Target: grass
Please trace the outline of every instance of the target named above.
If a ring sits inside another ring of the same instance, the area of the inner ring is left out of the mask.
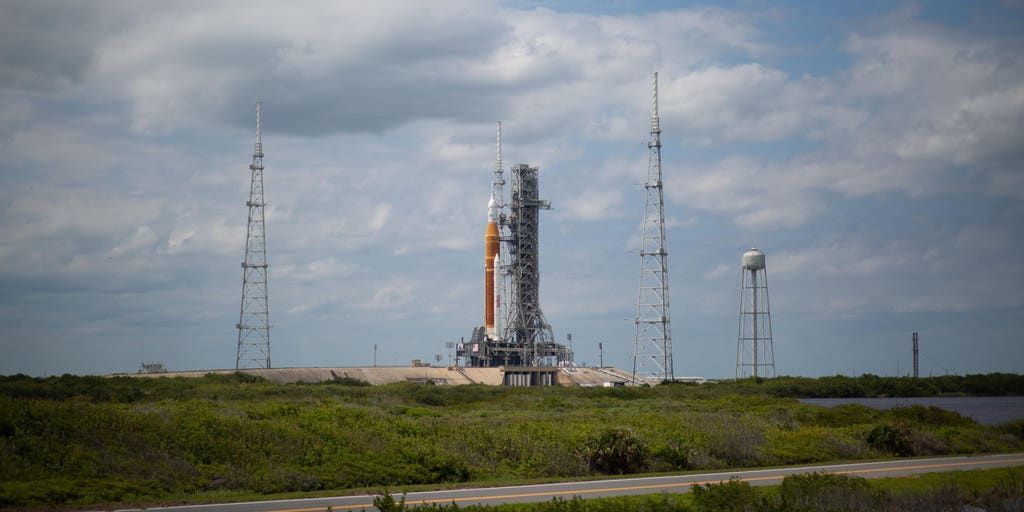
[[[867,459],[899,455],[1004,452],[1024,449],[1024,431],[1017,422],[994,428],[937,408],[912,407],[881,411],[853,405],[827,409],[779,396],[779,389],[810,386],[807,381],[787,378],[699,386],[677,385],[648,388],[515,388],[476,386],[449,387],[404,383],[377,387],[346,383],[278,385],[237,373],[190,379],[141,379],[62,376],[53,378],[0,377],[0,506],[92,506],[97,504],[252,499],[264,496],[316,496],[385,488],[410,490],[424,487],[501,484],[643,472],[654,473]],[[997,374],[987,386],[980,377],[972,379],[974,389],[1013,390],[1017,380]],[[886,387],[868,375],[843,387]],[[830,389],[839,381],[826,380],[820,385]]]

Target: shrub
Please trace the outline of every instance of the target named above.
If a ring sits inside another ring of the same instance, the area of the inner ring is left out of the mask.
[[[406,506],[406,498],[404,494],[401,496],[400,501],[396,502],[391,494],[385,491],[379,496],[373,498],[373,505],[381,512],[400,512],[408,510],[410,509]]]
[[[953,411],[949,411],[935,406],[924,406],[915,404],[908,407],[902,406],[893,407],[890,412],[891,416],[895,418],[923,425],[938,426],[959,426],[975,424],[976,422],[970,418]]]
[[[649,449],[646,443],[632,432],[621,429],[610,429],[602,432],[588,442],[588,457],[592,468],[596,471],[608,474],[623,474],[638,473],[644,471],[648,467]]]
[[[1024,441],[1024,419],[1008,422],[999,426],[997,430],[1015,436],[1019,441]]]
[[[884,424],[874,427],[868,434],[866,440],[872,447],[882,452],[899,456],[909,456],[913,454],[913,449],[911,443],[911,430],[905,423],[898,421],[897,422]]]
[[[794,464],[833,460],[862,458],[871,452],[864,440],[855,437],[849,427],[845,429],[816,427],[805,427],[794,431],[776,430],[765,433],[768,442],[764,451],[775,459],[772,463],[785,464]]]
[[[878,413],[873,409],[864,405],[854,404],[844,404],[832,407],[821,407],[815,409],[809,421],[816,425],[830,427],[843,427],[857,425],[869,424],[873,422]]]
[[[766,462],[763,458],[763,448],[766,443],[764,435],[760,428],[745,421],[737,415],[721,415],[713,421],[711,425],[714,429],[708,448],[710,455],[722,461],[727,467],[747,467],[761,465]]]
[[[948,453],[949,449],[947,443],[932,433],[927,431],[919,430],[912,430],[908,439],[910,447],[911,454],[915,456],[940,455]]]
[[[696,512],[755,512],[763,509],[763,498],[758,491],[749,484],[734,477],[728,481],[715,484],[696,485],[692,486],[692,501]]]
[[[780,509],[793,512],[827,510],[832,511],[866,511],[877,510],[879,506],[879,498],[864,478],[849,475],[826,473],[811,473],[800,475],[792,475],[785,477],[779,489]]]

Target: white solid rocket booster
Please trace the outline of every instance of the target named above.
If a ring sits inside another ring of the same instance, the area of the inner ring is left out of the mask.
[[[502,323],[501,298],[503,290],[500,266],[500,250],[494,255],[494,267],[493,278],[494,282],[493,286],[494,290],[494,326],[493,333],[488,333],[492,339],[498,339],[502,330]]]

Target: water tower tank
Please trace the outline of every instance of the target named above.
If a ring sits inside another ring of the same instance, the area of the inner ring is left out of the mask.
[[[760,270],[765,268],[765,254],[756,248],[753,248],[742,255],[742,268],[745,270]]]

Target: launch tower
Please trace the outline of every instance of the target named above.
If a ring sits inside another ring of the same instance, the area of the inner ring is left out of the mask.
[[[551,208],[550,201],[539,199],[538,168],[523,163],[512,167],[513,179],[509,221],[511,234],[509,243],[512,301],[510,305],[509,324],[510,342],[522,350],[522,364],[539,367],[548,347],[554,340],[552,329],[545,319],[539,303],[540,268],[539,263],[539,210]]]
[[[242,292],[239,321],[236,325],[238,332],[236,360],[236,369],[253,368],[271,368],[269,331],[270,333],[267,278],[268,270],[266,250],[263,181],[263,157],[261,137],[261,123],[262,103],[256,103],[256,138],[253,159],[249,167],[251,171],[250,197],[248,203],[248,218],[245,253],[244,260],[241,265],[243,271]]]
[[[673,366],[667,262],[667,251],[665,245],[665,224],[661,162],[660,124],[658,112],[658,91],[657,72],[652,77],[653,100],[649,152],[648,178],[645,184],[646,196],[642,237],[641,264],[637,305],[633,368],[634,380],[670,380],[674,379]]]
[[[484,325],[475,329],[469,342],[458,344],[457,355],[471,367],[522,367],[571,366],[573,357],[570,349],[554,341],[552,330],[545,318],[539,304],[539,210],[550,209],[550,201],[539,199],[538,168],[523,164],[512,167],[512,200],[504,204],[501,150],[501,126],[499,122],[497,160],[488,207],[488,223],[485,238],[485,278]],[[525,382],[550,384],[551,378],[539,379],[524,373]]]

